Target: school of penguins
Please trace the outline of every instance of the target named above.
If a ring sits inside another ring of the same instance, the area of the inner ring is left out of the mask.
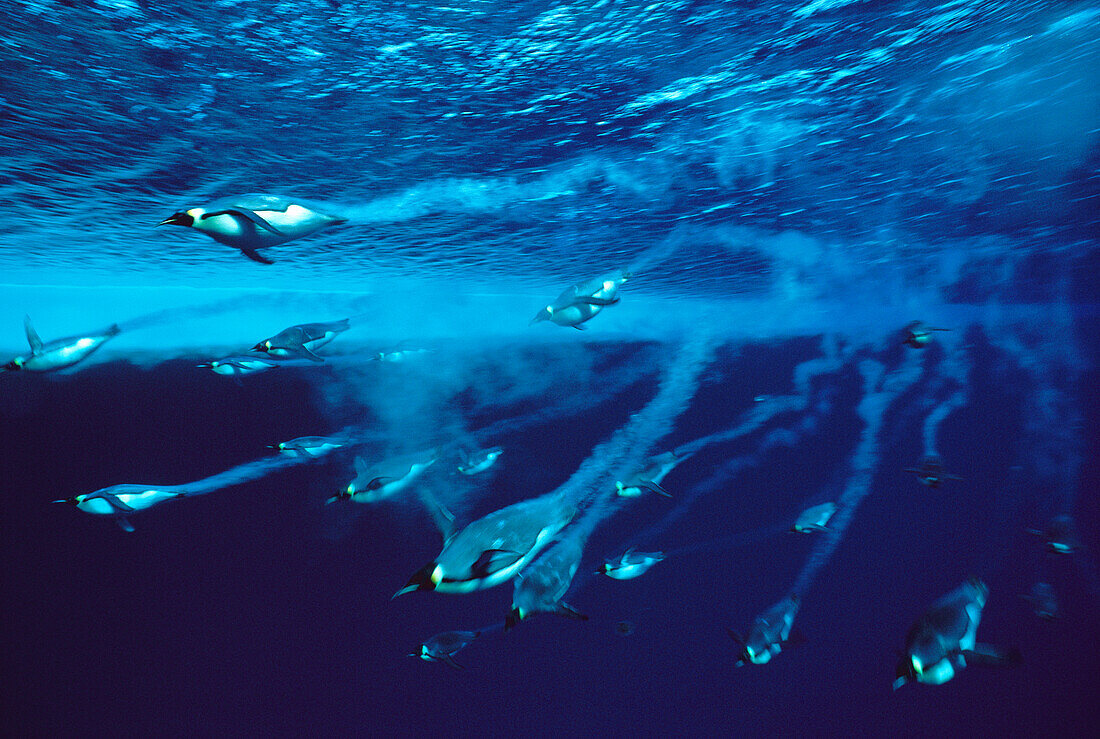
[[[443,548],[434,559],[417,571],[394,597],[414,591],[466,593],[516,581],[513,608],[503,624],[475,631],[446,631],[426,639],[412,656],[457,667],[456,655],[487,632],[511,628],[535,613],[552,613],[582,620],[586,617],[562,601],[577,572],[585,539],[600,517],[564,494],[550,494],[514,503],[461,526],[449,510],[425,491],[415,493],[430,513],[443,538]],[[1020,663],[1019,651],[977,642],[977,632],[990,590],[980,578],[970,578],[933,603],[904,636],[904,650],[896,669],[894,688],[913,682],[942,685],[967,665],[1011,666]],[[346,221],[299,201],[262,193],[224,198],[174,213],[160,223],[194,229],[262,264],[273,264],[260,251]],[[130,516],[166,501],[205,494],[267,474],[283,466],[312,461],[357,442],[352,429],[330,436],[305,436],[273,445],[278,462],[260,460],[193,483],[169,486],[123,483],[58,501],[88,514],[113,518],[124,531],[134,531]],[[469,477],[488,472],[506,450],[498,446],[473,451],[455,446],[438,448],[371,463],[356,455],[353,479],[326,503],[376,503],[407,491],[416,492],[417,479],[435,464],[450,465],[456,473]],[[235,379],[286,364],[311,365],[326,361],[318,351],[351,327],[350,320],[293,325],[238,354],[212,360],[198,366]],[[729,629],[737,665],[761,665],[806,638],[793,626],[802,598],[794,591],[755,617],[746,633]],[[619,290],[633,276],[625,269],[574,284],[537,312],[530,323],[547,322],[577,329],[619,301]],[[43,373],[65,370],[83,361],[121,331],[116,324],[100,332],[42,341],[28,316],[24,326],[30,351],[5,363],[2,370]],[[670,495],[661,482],[711,439],[651,455],[630,474],[621,476],[608,494],[617,503],[647,494]],[[601,565],[596,574],[619,580],[637,578],[665,559],[665,554],[630,549]],[[1072,519],[1062,514],[1036,533],[1053,556],[1070,555],[1077,549]],[[788,528],[803,535],[827,532],[845,500],[810,505]],[[932,453],[911,471],[921,484],[933,487],[962,478],[945,472],[939,458]],[[1030,595],[1036,614],[1045,620],[1058,617],[1058,604],[1050,583],[1038,582]],[[930,345],[934,332],[950,330],[914,322],[905,327],[901,343],[915,351]],[[400,349],[370,357],[383,362],[403,362],[423,349]],[[571,526],[586,529],[581,535],[562,537]]]

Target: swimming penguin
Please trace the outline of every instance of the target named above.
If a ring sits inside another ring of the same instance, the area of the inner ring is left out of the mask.
[[[936,331],[949,331],[951,329],[927,327],[920,321],[913,321],[905,327],[905,338],[902,343],[913,348],[920,349],[926,347],[931,341],[931,332]]]
[[[332,341],[338,334],[350,328],[349,319],[344,319],[340,321],[324,323],[312,323],[292,326],[267,339],[256,344],[250,351],[266,353],[271,356],[279,358],[300,357],[319,363],[324,362],[323,358],[315,354],[316,350]]]
[[[583,554],[583,537],[572,536],[559,541],[545,554],[517,575],[515,581],[512,608],[505,620],[504,628],[507,632],[525,619],[537,614],[548,613],[578,620],[588,620],[588,617],[562,601],[570,587],[577,571]]]
[[[388,363],[401,363],[413,358],[427,353],[431,353],[434,350],[419,348],[421,349],[396,349],[379,352],[369,358],[370,360]]]
[[[550,494],[501,508],[469,524],[447,541],[439,555],[412,576],[406,586],[397,592],[394,597],[418,590],[433,590],[445,593],[467,593],[492,587],[510,579],[533,559],[576,515],[576,507],[564,503],[559,495]]]
[[[348,219],[323,213],[299,201],[269,194],[246,194],[218,199],[203,206],[189,208],[171,215],[157,225],[173,225],[191,228],[206,234],[222,244],[239,249],[243,254],[254,261],[266,264],[274,263],[258,253],[258,249],[270,247],[311,234],[326,227],[345,223]]]
[[[29,355],[17,357],[3,365],[0,369],[7,371],[47,372],[71,367],[84,359],[99,348],[106,341],[121,332],[116,323],[102,332],[89,335],[68,337],[44,343],[35,330],[29,316],[24,317],[24,328],[31,351]]]
[[[469,454],[462,452],[463,462],[457,466],[457,471],[465,475],[474,475],[485,471],[492,467],[504,450],[499,447],[494,447]]]
[[[294,457],[321,457],[333,450],[343,447],[346,443],[343,439],[335,437],[306,436],[269,446],[284,455]]]
[[[386,460],[369,467],[362,457],[355,457],[356,476],[344,490],[327,501],[348,500],[359,503],[373,503],[389,497],[403,490],[437,460],[437,455],[434,449],[419,454],[407,455]]]
[[[235,355],[196,365],[199,368],[211,369],[215,373],[220,375],[237,377],[248,374],[252,374],[277,367],[285,363],[260,355]]]
[[[803,642],[804,638],[796,631],[792,636],[792,625],[800,605],[800,596],[792,595],[776,603],[755,618],[747,638],[743,638],[739,633],[726,629],[732,639],[743,648],[735,666],[742,666],[746,664],[764,664],[770,661],[772,657],[781,653],[783,647]]]
[[[612,578],[620,580],[633,579],[643,574],[655,564],[663,560],[666,556],[660,552],[649,553],[635,552],[630,548],[616,560],[607,560],[601,568],[595,574],[604,574]]]
[[[988,595],[988,588],[982,580],[973,578],[940,598],[911,628],[906,636],[904,653],[898,663],[893,686],[895,690],[912,681],[938,685],[951,680],[957,671],[970,664],[998,666],[1017,664],[1020,656],[1014,650],[1007,652],[991,646],[976,643],[976,632]]]
[[[421,645],[419,653],[410,654],[409,657],[418,657],[426,661],[442,662],[454,668],[463,668],[454,659],[454,655],[469,645],[479,636],[481,632],[465,631],[449,631],[437,634],[428,639]]]
[[[949,480],[960,481],[964,479],[956,475],[944,472],[942,460],[937,455],[929,455],[923,458],[918,468],[906,468],[904,472],[911,472],[916,474],[919,482],[923,485],[938,489],[944,481]]]
[[[682,462],[691,457],[693,453],[677,455],[675,451],[670,451],[652,457],[648,459],[644,468],[628,476],[625,480],[615,482],[618,495],[625,497],[638,497],[648,490],[666,497],[672,497],[660,484],[670,471]]]
[[[1043,530],[1028,529],[1029,533],[1043,538],[1047,549],[1051,554],[1066,555],[1073,554],[1079,546],[1075,533],[1075,527],[1072,517],[1067,514],[1059,514],[1051,519]]]
[[[131,513],[149,508],[163,501],[186,496],[187,492],[176,486],[152,486],[136,484],[120,484],[98,490],[91,493],[79,495],[66,499],[55,500],[54,503],[68,503],[87,513],[113,516],[121,528],[128,532],[133,532],[134,528],[127,517]]]
[[[620,286],[630,278],[629,272],[619,271],[576,284],[563,292],[532,319],[531,324],[548,320],[558,325],[583,329],[581,324],[591,319],[605,307],[620,302],[616,296]]]
[[[1028,595],[1020,596],[1031,602],[1035,615],[1045,621],[1052,621],[1060,617],[1059,604],[1052,585],[1046,582],[1036,582]]]
[[[810,533],[827,530],[827,523],[837,510],[837,506],[831,501],[805,509],[800,515],[789,531],[796,533]]]

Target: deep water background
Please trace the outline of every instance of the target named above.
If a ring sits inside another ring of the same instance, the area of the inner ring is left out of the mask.
[[[0,374],[1,727],[6,735],[528,734],[1091,735],[1100,721],[1098,376],[1100,240],[1100,6],[1088,1],[800,0],[796,2],[258,2],[0,1],[0,355],[26,352],[20,319],[30,312],[46,340],[129,320],[134,326],[72,372],[56,375]],[[467,519],[559,486],[648,400],[686,331],[709,322],[717,349],[691,404],[659,451],[738,424],[759,397],[791,394],[793,368],[821,354],[826,337],[895,368],[905,352],[895,334],[916,317],[956,328],[922,355],[927,374],[886,412],[871,490],[836,552],[805,595],[796,625],[808,639],[761,668],[739,668],[726,628],[740,629],[788,591],[815,538],[763,533],[842,489],[859,435],[859,372],[851,361],[811,383],[830,403],[805,439],[759,453],[763,436],[803,417],[779,415],[747,438],[707,448],[666,479],[672,499],[644,496],[595,531],[581,569],[586,573],[664,517],[733,457],[752,461],[643,548],[671,554],[637,581],[589,577],[565,600],[591,618],[586,624],[542,615],[508,633],[487,634],[456,657],[464,671],[407,657],[433,633],[498,624],[510,608],[511,585],[465,596],[390,595],[439,550],[439,536],[420,507],[401,501],[354,509],[321,504],[350,480],[353,453],[340,453],[197,499],[170,502],[134,517],[135,533],[50,501],[124,482],[176,484],[206,477],[267,455],[266,444],[359,426],[367,455],[437,443],[432,435],[527,419],[559,402],[566,410],[484,443],[506,448],[499,467],[458,508]],[[946,686],[890,687],[907,627],[933,600],[974,574],[991,585],[978,640],[1022,649],[1024,665],[1007,671],[968,668]],[[198,234],[152,228],[169,213],[221,195],[258,191],[306,196],[350,217],[350,224],[266,251],[277,263],[265,268]],[[194,367],[295,323],[354,314],[356,329],[332,344],[326,366],[280,369],[234,382]],[[526,322],[566,285],[629,264],[643,265],[615,305],[580,332]],[[902,471],[922,456],[922,424],[951,357],[966,356],[968,401],[939,427],[935,448],[961,480],[930,490]],[[1073,557],[1052,558],[1026,530],[1065,510],[1074,514],[1082,547]],[[1054,584],[1064,616],[1045,624],[1022,597],[1039,578]],[[364,358],[405,341],[434,349],[420,364],[386,366]]]

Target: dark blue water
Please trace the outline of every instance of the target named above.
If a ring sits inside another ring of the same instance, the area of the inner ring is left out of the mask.
[[[20,321],[29,313],[45,341],[120,325],[122,333],[70,370],[0,373],[4,651],[1,724],[8,735],[562,734],[1091,735],[1097,727],[1100,590],[1097,346],[1100,8],[1086,2],[473,2],[454,4],[347,2],[0,2],[0,145],[5,216],[0,222],[0,363],[29,352]],[[557,491],[582,511],[558,539],[585,543],[568,602],[587,622],[540,614],[503,633],[514,584],[468,594],[392,594],[441,550],[441,536],[418,496],[431,492],[465,524],[502,507]],[[1023,664],[1002,670],[970,666],[945,685],[890,686],[907,630],[932,602],[971,576],[990,585],[977,640],[1020,650]],[[349,222],[263,251],[276,264],[264,267],[201,234],[154,225],[180,209],[248,191],[306,198]],[[240,351],[290,325],[350,317],[353,328],[319,351],[325,359],[232,379],[195,366]],[[440,458],[409,490],[376,504],[323,504],[355,477],[354,456],[372,462],[432,447]],[[736,631],[794,589],[802,598],[795,626],[806,638],[765,665],[737,667]],[[627,268],[633,277],[584,331],[528,321],[568,285]],[[125,483],[183,486],[200,493],[128,515],[137,531],[56,501]],[[663,481],[671,497],[616,498],[613,483],[649,455],[698,442],[699,451]],[[314,462],[283,462],[266,446],[301,436],[341,434],[352,443]],[[452,667],[408,657],[434,633],[483,629]],[[641,578],[619,582],[591,573],[630,546],[669,555]],[[1061,513],[1073,518],[1078,551],[1056,557],[1030,532]],[[785,534],[802,508],[832,499],[841,506],[830,534]],[[470,478],[455,474],[456,448],[503,448],[492,471]],[[934,452],[958,479],[928,488],[905,470]],[[1023,597],[1039,581],[1053,585],[1062,615],[1045,623]],[[912,320],[944,328],[924,350],[901,345]],[[371,359],[397,349],[425,350],[398,364]]]

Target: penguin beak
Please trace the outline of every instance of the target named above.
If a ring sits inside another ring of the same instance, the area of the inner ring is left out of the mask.
[[[184,212],[178,212],[158,223],[157,226],[170,225],[174,225],[186,227],[192,226],[194,222],[194,218],[190,215]]]
[[[551,318],[551,311],[547,308],[540,311],[531,321],[529,325],[548,320]]]

